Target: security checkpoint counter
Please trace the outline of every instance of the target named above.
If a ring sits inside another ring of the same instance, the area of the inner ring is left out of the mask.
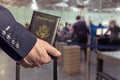
[[[104,80],[102,79],[107,80],[118,80],[113,77],[115,76],[111,76],[103,71],[104,61],[106,61],[112,63],[112,64],[120,66],[120,51],[96,51],[97,57],[97,73],[96,80]]]

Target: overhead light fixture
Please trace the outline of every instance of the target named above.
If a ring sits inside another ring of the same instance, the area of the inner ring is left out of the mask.
[[[114,10],[116,11],[120,11],[120,7],[118,7]]]
[[[68,2],[70,0],[63,0],[64,2]]]
[[[95,12],[100,10],[97,9],[92,10],[95,11]]]
[[[32,2],[31,9],[36,10],[38,10],[38,6],[37,5],[36,0],[32,0]]]
[[[87,0],[83,2],[84,5],[88,5],[89,4],[91,0]]]
[[[68,4],[64,2],[62,2],[54,4],[54,6],[63,7],[68,7]]]
[[[70,9],[75,12],[78,12],[79,11],[78,8],[77,8],[73,6],[71,6]]]

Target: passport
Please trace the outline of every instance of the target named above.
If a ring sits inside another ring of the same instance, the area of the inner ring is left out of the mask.
[[[55,39],[58,26],[60,21],[60,17],[53,15],[51,15],[49,14],[36,11],[34,11],[32,17],[30,25],[29,31],[34,34],[37,38],[39,38],[48,42],[49,44],[54,45],[54,43]],[[53,80],[57,80],[57,58],[56,57],[49,54],[48,54],[53,60]]]
[[[47,41],[49,44],[53,45],[54,43],[55,38],[58,26],[60,21],[60,17],[58,16],[53,15],[41,12],[37,11],[33,11],[33,13],[30,25],[29,31],[34,34],[37,38]]]

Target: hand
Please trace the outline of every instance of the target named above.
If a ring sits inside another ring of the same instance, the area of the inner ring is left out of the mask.
[[[37,41],[33,48],[32,49],[24,59],[19,62],[23,67],[27,68],[40,67],[44,64],[46,64],[50,62],[51,60],[51,58],[48,54],[58,57],[62,54],[56,49],[46,42],[42,40],[38,39],[37,40]]]

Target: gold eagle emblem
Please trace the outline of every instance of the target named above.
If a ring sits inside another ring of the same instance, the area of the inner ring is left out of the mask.
[[[43,39],[47,38],[49,35],[49,27],[48,29],[47,25],[44,25],[40,26],[36,32],[37,37]]]

